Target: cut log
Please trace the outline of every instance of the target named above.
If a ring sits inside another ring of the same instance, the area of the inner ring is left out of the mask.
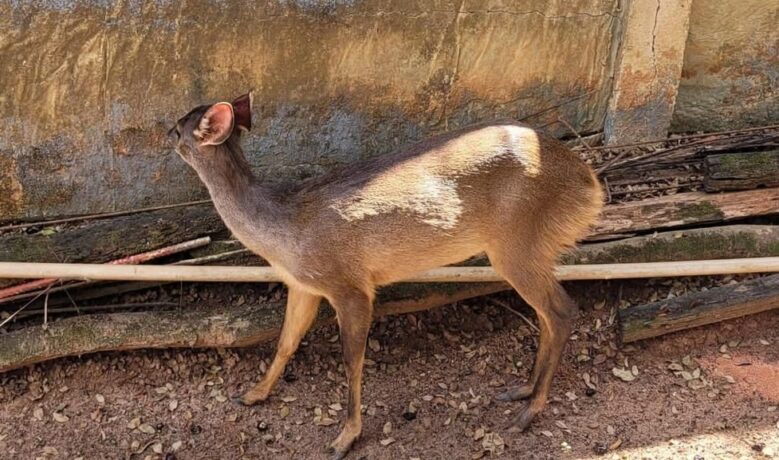
[[[755,189],[761,187],[779,187],[779,150],[772,150],[763,152],[731,153],[708,155],[704,161],[704,187],[707,192],[712,192]]]
[[[64,228],[60,231],[52,234],[41,232],[35,234],[17,233],[0,234],[0,261],[37,262],[51,261],[100,263],[174,244],[223,231],[226,228],[212,207],[204,206],[195,206],[169,209],[88,222],[78,226]],[[9,284],[0,280],[0,287]]]
[[[591,264],[653,262],[681,260],[696,260],[779,256],[779,226],[769,225],[729,225],[727,226],[677,230],[608,242],[582,245],[574,251],[563,257],[562,262],[566,264]]]
[[[772,275],[712,289],[707,291],[691,293],[671,299],[625,309],[620,312],[623,342],[627,343],[699,326],[779,308],[779,275]]]
[[[629,232],[643,232],[659,229],[724,222],[747,217],[767,215],[779,213],[779,188],[771,188],[757,190],[719,194],[708,194],[701,192],[692,192],[606,206],[592,235],[611,235]]]
[[[268,304],[263,306],[249,305],[227,309],[218,313],[210,313],[196,310],[182,311],[97,314],[73,317],[49,323],[46,330],[38,326],[21,329],[0,336],[0,373],[27,365],[61,357],[82,355],[101,351],[149,348],[193,348],[214,347],[218,348],[243,347],[271,341],[277,336],[283,321],[284,309],[281,304]],[[414,312],[428,309],[467,298],[494,292],[499,282],[486,285],[470,285],[444,296],[436,292],[426,295],[409,295],[397,301],[379,302],[375,311],[376,316]],[[329,323],[335,319],[330,307],[323,306],[320,310],[318,325]]]

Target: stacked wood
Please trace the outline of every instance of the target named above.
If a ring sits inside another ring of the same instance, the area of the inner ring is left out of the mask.
[[[621,311],[620,316],[623,342],[631,342],[751,314],[779,308],[779,275],[773,275],[693,293],[666,300],[629,308]]]
[[[762,187],[779,187],[779,150],[772,150],[763,152],[729,153],[707,156],[704,161],[704,168],[705,174],[704,187],[707,192],[713,192],[756,189]]]

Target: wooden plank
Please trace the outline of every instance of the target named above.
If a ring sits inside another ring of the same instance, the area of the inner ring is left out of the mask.
[[[711,289],[703,292],[695,292],[671,299],[625,309],[620,312],[620,316],[623,341],[627,343],[717,322],[779,308],[779,275],[773,275]]]
[[[707,192],[713,192],[755,189],[761,187],[779,187],[779,149],[763,152],[725,153],[726,154],[708,155],[704,160],[704,187]]]
[[[709,194],[701,192],[692,192],[606,206],[592,235],[647,231],[684,226],[725,222],[746,217],[759,216],[779,213],[779,188],[764,189],[720,194]]]

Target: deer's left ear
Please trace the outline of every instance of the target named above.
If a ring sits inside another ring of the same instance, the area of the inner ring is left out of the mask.
[[[193,133],[200,146],[209,145],[219,145],[225,142],[231,136],[233,129],[235,120],[233,107],[230,103],[224,102],[213,104],[203,115],[198,126]]]
[[[232,104],[235,118],[235,126],[248,132],[251,128],[252,92],[247,93],[247,94],[240,96],[234,100]]]

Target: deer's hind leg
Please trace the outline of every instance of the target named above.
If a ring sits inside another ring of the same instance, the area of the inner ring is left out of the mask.
[[[307,292],[298,288],[290,286],[289,289],[284,321],[275,357],[263,380],[242,395],[234,398],[238,402],[248,406],[267,399],[289,360],[297,349],[302,339],[313,323],[317,315],[321,301],[321,297]]]
[[[509,400],[529,398],[528,402],[514,422],[514,426],[522,430],[526,429],[534,418],[544,407],[549,395],[554,374],[560,362],[565,344],[569,337],[572,327],[572,321],[578,309],[554,277],[552,261],[537,251],[527,249],[515,250],[505,247],[503,251],[488,251],[488,255],[495,270],[509,282],[519,294],[536,312],[539,322],[540,335],[538,351],[531,376],[525,385],[509,389],[505,394],[499,396],[499,399]],[[536,251],[536,258],[531,256]]]
[[[367,340],[373,316],[372,293],[370,295],[355,289],[344,291],[329,299],[335,310],[341,337],[344,364],[348,386],[347,419],[338,437],[331,443],[330,448],[333,460],[339,460],[345,457],[355,441],[359,438],[362,430],[361,405],[362,374]]]

